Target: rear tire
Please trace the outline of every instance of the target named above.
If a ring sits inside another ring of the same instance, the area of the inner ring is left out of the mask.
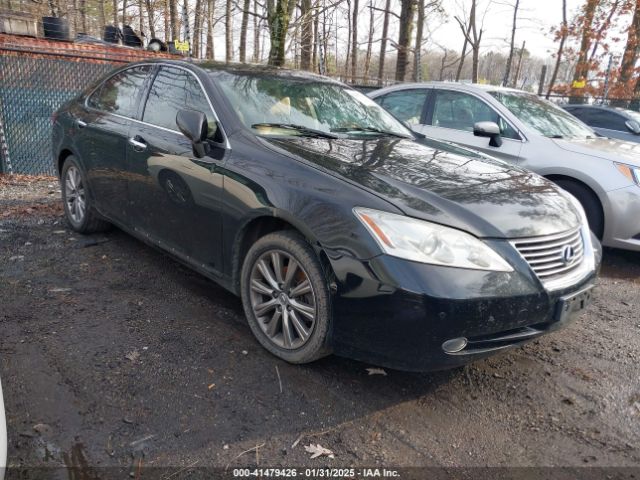
[[[104,220],[95,210],[90,192],[89,192],[85,175],[74,156],[70,156],[65,159],[62,169],[60,179],[61,185],[62,197],[66,218],[72,229],[82,234],[86,234],[104,231],[108,230],[112,225]]]
[[[301,235],[293,231],[279,231],[260,238],[250,249],[245,258],[241,274],[241,295],[244,309],[250,328],[261,345],[274,355],[290,363],[299,364],[311,362],[331,353],[328,344],[331,321],[331,308],[329,288],[327,280],[317,255]]]
[[[576,182],[569,180],[557,180],[555,183],[578,199],[585,211],[591,231],[601,240],[604,232],[604,214],[599,200],[591,190],[584,186]]]

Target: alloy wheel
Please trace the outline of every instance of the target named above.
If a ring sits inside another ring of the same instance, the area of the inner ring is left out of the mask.
[[[316,296],[308,275],[302,266],[289,254],[281,250],[271,250],[262,254],[253,265],[250,278],[250,296],[252,309],[260,327],[269,340],[279,347],[291,350],[299,348],[307,342],[313,331],[316,321]]]
[[[74,224],[81,224],[84,219],[86,210],[86,203],[85,190],[80,172],[78,168],[74,166],[70,166],[67,170],[65,178],[65,199],[67,207],[67,211],[70,218]]]

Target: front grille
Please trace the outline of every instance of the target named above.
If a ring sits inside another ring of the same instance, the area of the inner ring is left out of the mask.
[[[581,230],[577,229],[572,231],[559,234],[513,240],[512,243],[543,283],[563,277],[569,274],[580,267],[584,257],[584,245]]]

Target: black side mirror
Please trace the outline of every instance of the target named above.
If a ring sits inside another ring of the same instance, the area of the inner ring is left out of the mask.
[[[202,158],[208,154],[209,150],[209,145],[207,141],[208,131],[208,122],[205,114],[201,112],[192,110],[180,110],[176,116],[176,123],[179,129],[192,143],[194,155],[198,158]]]
[[[625,124],[629,131],[636,135],[640,135],[640,124],[634,120],[626,120]]]
[[[500,129],[498,125],[495,122],[485,121],[483,122],[478,122],[474,124],[474,131],[473,129],[474,136],[490,138],[489,145],[496,148],[501,146],[503,142],[502,141]]]

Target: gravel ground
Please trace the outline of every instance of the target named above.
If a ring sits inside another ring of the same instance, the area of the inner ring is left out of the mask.
[[[49,177],[0,177],[0,373],[3,384],[9,436],[9,464],[15,467],[70,466],[82,467],[147,465],[162,466],[383,466],[619,466],[640,467],[640,288],[640,254],[605,249],[603,271],[593,305],[567,329],[461,369],[430,374],[412,374],[387,370],[385,375],[368,375],[368,365],[331,356],[308,366],[291,366],[269,355],[256,343],[244,319],[239,299],[202,277],[120,231],[86,237],[73,233],[63,221],[57,181]],[[336,457],[311,459],[304,447],[312,443],[331,449]]]

